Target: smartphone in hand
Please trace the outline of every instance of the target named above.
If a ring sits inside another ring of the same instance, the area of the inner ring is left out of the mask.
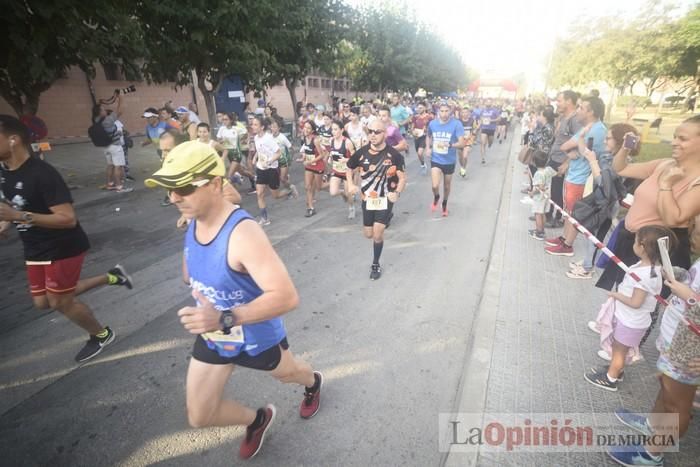
[[[588,150],[592,150],[593,149],[593,145],[594,139],[593,137],[589,137],[587,140],[586,146]]]
[[[623,147],[626,149],[630,150],[634,150],[637,146],[640,138],[633,134],[627,134],[624,138]]]

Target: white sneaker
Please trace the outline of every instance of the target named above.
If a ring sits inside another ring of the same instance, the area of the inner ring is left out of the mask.
[[[295,185],[291,184],[293,185],[290,185],[290,191],[292,195],[293,198],[296,199],[299,197],[299,194],[297,189]]]
[[[577,268],[582,268],[583,264],[583,260],[579,260],[577,261],[573,261],[568,263],[569,268],[572,270],[579,269]]]
[[[596,321],[589,321],[587,324],[589,329],[594,332],[598,334],[600,334],[600,330]]]
[[[600,358],[607,361],[611,361],[611,357],[606,351],[601,349],[601,350],[598,351],[597,354]]]

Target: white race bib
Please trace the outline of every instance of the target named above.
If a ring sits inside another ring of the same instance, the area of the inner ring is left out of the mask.
[[[335,161],[335,159],[332,163],[332,167],[334,171],[338,172],[345,173],[347,169],[347,160],[341,160]]]
[[[487,125],[489,125],[491,121],[491,119],[489,118],[483,118],[482,120],[482,124]]]
[[[419,138],[423,136],[424,136],[424,129],[417,129],[417,128],[413,130],[413,133],[414,137]]]
[[[388,201],[387,197],[378,197],[376,198],[368,198],[366,201],[366,210],[384,210],[388,209]]]
[[[304,157],[305,162],[309,163],[314,161],[316,157],[314,154],[305,154]]]
[[[433,145],[433,151],[437,153],[442,154],[448,153],[449,149],[449,143],[441,142],[443,141],[435,141]]]

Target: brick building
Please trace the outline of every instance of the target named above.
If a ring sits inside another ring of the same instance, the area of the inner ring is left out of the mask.
[[[49,89],[42,94],[39,103],[38,116],[46,122],[49,132],[49,139],[54,143],[65,142],[73,139],[84,140],[87,136],[87,129],[91,123],[92,100],[88,81],[84,73],[78,67],[73,67]],[[133,83],[136,87],[136,92],[122,96],[122,120],[129,131],[133,134],[142,134],[145,123],[141,116],[144,109],[148,107],[161,107],[166,101],[171,101],[176,106],[197,102],[201,120],[208,121],[201,93],[193,85],[175,89],[172,84],[150,85],[145,82],[125,81],[117,70],[98,66],[96,76],[92,84],[97,99],[104,99],[110,97],[116,88],[124,88]],[[333,84],[329,78],[314,73],[302,81],[296,91],[298,100],[327,105],[331,100],[332,83],[336,97],[352,99],[356,93],[349,90],[350,82],[345,79],[336,80]],[[266,90],[267,100],[277,107],[280,115],[286,119],[291,119],[293,115],[293,106],[287,88],[282,84]],[[0,98],[0,113],[15,115],[13,109],[4,99]],[[254,109],[256,100],[251,92],[244,96]]]

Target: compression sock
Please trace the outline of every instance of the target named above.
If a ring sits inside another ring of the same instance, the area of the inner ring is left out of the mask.
[[[261,218],[266,219],[268,218],[267,208],[261,208],[260,213]]]
[[[313,393],[319,389],[321,380],[320,379],[315,373],[314,375],[314,385],[310,387],[306,386],[305,387],[305,388],[308,392]]]
[[[383,241],[381,242],[375,242],[373,243],[374,255],[373,264],[379,264],[379,260],[382,252],[383,246]]]
[[[440,198],[440,195],[438,194],[434,194],[434,199],[433,204],[437,204]]]
[[[447,208],[447,201],[448,203],[447,199],[444,199],[442,202],[442,209],[444,212]]]

